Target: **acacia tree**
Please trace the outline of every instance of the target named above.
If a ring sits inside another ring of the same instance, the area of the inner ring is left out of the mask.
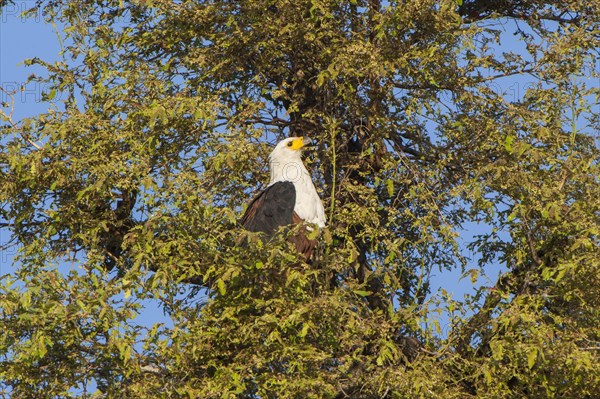
[[[5,395],[22,398],[60,397],[345,398],[590,397],[600,390],[600,287],[598,150],[593,139],[600,127],[596,61],[598,56],[600,5],[582,1],[420,1],[416,2],[346,1],[55,1],[37,4],[48,20],[63,27],[62,60],[52,63],[36,58],[26,62],[43,66],[48,112],[16,122],[10,116],[10,104],[4,104],[0,160],[2,223],[18,250],[12,273],[3,276],[0,297],[0,380]],[[308,135],[321,143],[309,162],[327,208],[328,227],[319,233],[319,256],[309,264],[298,258],[282,233],[268,242],[250,234],[251,245],[235,245],[246,233],[235,222],[248,198],[267,181],[268,142],[290,135]],[[471,275],[502,266],[498,279],[463,301],[430,292],[430,274],[465,269],[469,252],[480,266]],[[148,301],[160,304],[171,323],[142,326],[135,318]],[[456,239],[463,226],[474,221],[488,229],[465,248]],[[512,78],[525,76],[529,84],[522,95],[511,98],[501,88]],[[435,314],[449,313],[450,328],[442,334]],[[513,31],[517,50],[505,48],[504,41]]]

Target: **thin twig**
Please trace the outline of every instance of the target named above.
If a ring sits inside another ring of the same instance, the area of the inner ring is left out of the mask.
[[[0,110],[0,116],[4,116],[4,118],[12,127],[15,132],[19,132],[22,138],[23,138],[30,144],[37,149],[40,150],[43,148],[41,146],[30,139],[27,134],[20,129],[12,120],[14,112],[14,103],[15,105],[14,97],[14,93],[10,93],[4,89],[5,88],[0,87],[0,91],[4,93],[11,98],[11,110],[9,114],[6,114],[4,111]]]

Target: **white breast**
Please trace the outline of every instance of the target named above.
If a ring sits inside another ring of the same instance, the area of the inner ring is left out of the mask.
[[[296,189],[296,201],[294,210],[300,218],[310,223],[315,223],[320,227],[324,227],[326,222],[325,214],[323,205],[309,174],[304,167],[304,170],[300,179],[293,182]]]
[[[310,175],[301,160],[299,155],[293,159],[285,158],[278,158],[272,154],[270,159],[271,173],[270,185],[280,181],[289,181],[294,184],[296,191],[296,200],[294,210],[299,217],[307,222],[316,224],[320,227],[324,227],[326,222],[324,207],[313,183]]]

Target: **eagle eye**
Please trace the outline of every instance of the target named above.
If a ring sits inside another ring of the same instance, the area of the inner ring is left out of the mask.
[[[290,147],[293,145],[293,142],[291,141],[287,143],[287,146]]]

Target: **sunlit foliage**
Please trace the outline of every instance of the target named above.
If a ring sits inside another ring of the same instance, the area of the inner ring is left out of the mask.
[[[0,198],[2,231],[18,251],[11,270],[0,282],[0,390],[15,398],[546,398],[590,398],[600,392],[600,254],[598,250],[600,194],[598,173],[600,4],[589,1],[534,1],[432,0],[403,2],[371,0],[112,1],[58,0],[37,4],[46,19],[57,26],[62,36],[60,61],[50,63],[34,57],[25,64],[43,66],[47,73],[30,79],[43,81],[48,111],[29,119],[13,120],[10,101],[2,105]],[[267,243],[251,234],[246,246],[235,245],[245,233],[236,222],[249,198],[268,181],[268,145],[291,134],[318,138],[318,148],[307,160],[327,209],[328,225],[319,235],[319,256],[311,263],[302,262],[282,235]],[[431,275],[471,276],[475,294],[462,299],[431,290]],[[168,322],[147,327],[136,318],[146,304],[160,305]],[[458,238],[466,225],[482,232],[467,245]]]

